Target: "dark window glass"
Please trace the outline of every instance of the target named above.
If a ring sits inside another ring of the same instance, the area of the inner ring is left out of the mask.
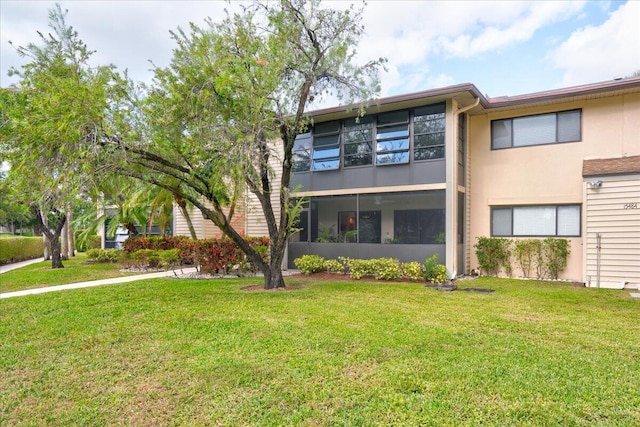
[[[378,126],[393,124],[398,123],[408,123],[409,117],[409,111],[397,111],[389,113],[379,114],[377,118],[377,122]]]
[[[394,238],[398,243],[411,244],[445,244],[445,214],[444,209],[426,209],[424,210],[398,210],[394,211]]]
[[[365,116],[358,120],[354,119],[346,120],[343,134],[344,146],[344,167],[371,165],[373,159],[372,152],[373,130],[373,121],[371,116]]]
[[[359,215],[358,232],[358,241],[361,243],[381,243],[381,211],[361,211]]]
[[[313,150],[312,161],[313,170],[320,171],[338,169],[340,165],[340,123],[337,121],[322,123],[318,124],[314,127]]]
[[[409,136],[409,131],[407,125],[402,125],[398,126],[391,126],[383,128],[379,128],[377,135],[377,140],[380,140],[394,138],[405,138]]]
[[[437,105],[416,109],[414,113],[413,131],[414,139],[414,160],[426,160],[444,158],[445,135],[446,117],[443,103]]]
[[[293,172],[300,172],[309,171],[311,164],[310,158],[311,156],[311,150],[312,140],[311,133],[306,133],[302,134],[299,134],[296,138],[293,149],[293,159],[294,163],[293,168]]]
[[[443,146],[436,147],[416,148],[414,151],[414,156],[415,160],[424,160],[439,159],[444,158],[445,151]]]

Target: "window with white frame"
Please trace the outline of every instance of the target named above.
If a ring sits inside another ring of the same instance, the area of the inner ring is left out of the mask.
[[[503,237],[520,236],[525,237],[542,236],[575,237],[580,236],[581,222],[581,205],[544,205],[542,206],[523,206],[493,207],[491,211],[491,235],[495,237]]]
[[[491,121],[491,149],[499,149],[581,141],[581,109],[561,112],[506,119]]]

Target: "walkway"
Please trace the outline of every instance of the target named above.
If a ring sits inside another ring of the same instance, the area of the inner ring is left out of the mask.
[[[38,258],[20,262],[11,264],[0,265],[0,274],[19,268],[32,264],[44,261],[43,257],[39,258]]]
[[[30,289],[19,291],[0,293],[0,299],[39,294],[64,290],[75,289],[98,286],[113,284],[124,283],[141,280],[174,276],[174,271],[163,271],[159,272],[105,279],[46,287]],[[31,264],[43,261],[42,257],[41,259],[31,260],[13,264],[5,265],[0,267],[0,274],[9,271]],[[181,270],[185,273],[190,273],[195,272],[195,268],[190,268]]]

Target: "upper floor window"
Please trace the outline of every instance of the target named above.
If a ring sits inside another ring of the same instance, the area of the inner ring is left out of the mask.
[[[581,109],[562,112],[545,114],[491,121],[491,149],[498,149],[579,141],[581,140]]]
[[[377,125],[376,146],[376,164],[380,165],[405,163],[409,162],[409,111],[401,111],[378,115]]]
[[[313,145],[312,166],[312,170],[323,170],[338,169],[340,164],[340,124],[337,120],[316,125],[314,131]]]
[[[405,164],[414,161],[441,159],[445,157],[445,125],[446,115],[444,102],[410,110],[402,110],[337,121],[325,122],[316,124],[311,132],[298,135],[293,147],[294,172],[319,171],[340,169],[341,164],[344,168],[360,166]]]
[[[373,118],[370,116],[366,116],[359,119],[349,119],[345,121],[343,132],[344,156],[344,166],[347,167],[353,166],[372,165]]]
[[[310,170],[311,160],[312,136],[311,132],[300,134],[298,134],[295,140],[293,150],[293,172],[301,172]]]
[[[445,144],[445,115],[442,104],[416,109],[414,115],[414,160],[423,160],[444,158]]]

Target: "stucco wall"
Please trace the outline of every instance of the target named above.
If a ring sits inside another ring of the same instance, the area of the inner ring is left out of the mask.
[[[490,206],[502,205],[583,204],[583,193],[582,164],[584,159],[620,157],[640,154],[640,95],[628,95],[576,102],[558,104],[537,108],[526,108],[504,112],[478,115],[470,117],[470,184],[470,245],[475,244],[478,236],[490,236]],[[577,142],[524,147],[491,151],[491,120],[576,109],[582,108],[582,141]],[[575,280],[584,281],[582,267],[585,227],[582,223],[580,238],[571,237],[571,253],[568,265],[561,277]],[[474,250],[471,250],[471,268],[478,268]]]

